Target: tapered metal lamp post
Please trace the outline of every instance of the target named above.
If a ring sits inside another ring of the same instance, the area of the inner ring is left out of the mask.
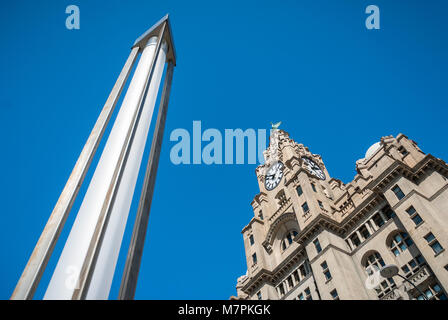
[[[164,71],[166,65],[165,77],[151,147],[144,183],[133,233],[120,293],[120,299],[132,299],[134,296],[149,216],[163,136],[174,66],[176,65],[176,56],[168,14],[136,40],[132,47],[131,52],[71,174],[10,299],[19,300],[32,299],[55,247],[65,223],[94,157],[109,121],[139,55],[140,57],[110,132],[59,259],[45,293],[44,299],[108,299],[118,258],[149,131]]]

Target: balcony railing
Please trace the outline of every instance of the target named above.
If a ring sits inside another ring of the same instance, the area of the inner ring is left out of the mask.
[[[429,266],[423,265],[422,265],[419,270],[414,273],[408,280],[414,284],[416,286],[420,285],[422,283],[426,280],[431,276],[431,272],[428,267]],[[415,288],[409,284],[405,282],[407,291],[408,290],[411,290]]]
[[[414,286],[405,281],[397,288],[396,287],[391,291],[379,299],[384,300],[392,300],[403,299],[402,290],[399,289],[404,289],[405,293],[410,291],[415,290]],[[422,265],[417,271],[408,278],[409,281],[413,283],[417,287],[428,279],[432,274],[430,270],[427,265]]]

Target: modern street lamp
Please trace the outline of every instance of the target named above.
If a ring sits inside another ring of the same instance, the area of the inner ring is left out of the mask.
[[[380,275],[385,278],[391,278],[396,275],[400,277],[404,280],[409,283],[423,296],[425,300],[429,300],[425,294],[413,283],[410,281],[405,277],[399,274],[399,270],[398,266],[391,264],[383,266],[380,270]]]

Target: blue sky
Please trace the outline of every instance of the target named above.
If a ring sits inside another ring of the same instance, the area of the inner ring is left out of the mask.
[[[448,160],[446,144],[448,50],[447,46],[446,1],[363,0],[245,1],[108,1],[91,0],[87,1],[2,1],[0,13],[2,48],[0,52],[0,109],[2,149],[0,164],[3,171],[1,188],[2,218],[0,237],[0,299],[9,298],[35,244],[136,38],[165,14],[170,13],[178,57],[150,221],[136,295],[137,299],[226,299],[235,292],[236,278],[246,272],[243,243],[240,231],[252,217],[250,201],[259,192],[253,165],[172,165],[168,152],[175,143],[169,141],[169,133],[177,128],[191,129],[193,120],[201,120],[203,129],[268,128],[271,121],[283,120],[282,128],[290,133],[291,137],[322,156],[331,175],[348,183],[355,176],[355,161],[363,156],[368,147],[383,136],[403,133],[418,142],[423,151]],[[36,295],[42,297],[80,203],[81,197],[74,207]],[[65,29],[65,8],[72,4],[78,5],[81,12],[81,30]],[[371,4],[378,5],[381,15],[381,30],[365,29],[365,8]],[[132,226],[128,226],[110,297],[116,298]],[[135,202],[128,221],[134,221]]]

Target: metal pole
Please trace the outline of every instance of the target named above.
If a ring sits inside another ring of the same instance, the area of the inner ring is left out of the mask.
[[[132,121],[126,136],[125,142],[121,150],[120,156],[116,165],[111,183],[108,190],[106,199],[103,204],[101,212],[92,238],[89,247],[86,257],[83,262],[79,278],[79,287],[74,290],[72,299],[85,299],[87,295],[90,283],[101,246],[107,226],[110,215],[121,178],[135,133],[148,88],[150,83],[162,43],[165,31],[166,25],[164,23],[159,34],[154,56],[151,64],[150,71],[146,80],[145,86],[139,100],[139,106],[136,110],[133,116]]]
[[[154,189],[161,149],[170,94],[174,65],[171,60],[168,64],[159,108],[157,121],[155,129],[143,185],[136,217],[134,224],[131,242],[129,247],[118,298],[120,300],[130,300],[134,299],[138,276],[145,239]]]
[[[109,96],[79,157],[65,186],[41,235],[32,253],[11,297],[12,300],[17,300],[32,299],[61,232],[91,163],[112,114],[137,57],[139,48],[134,46]]]

